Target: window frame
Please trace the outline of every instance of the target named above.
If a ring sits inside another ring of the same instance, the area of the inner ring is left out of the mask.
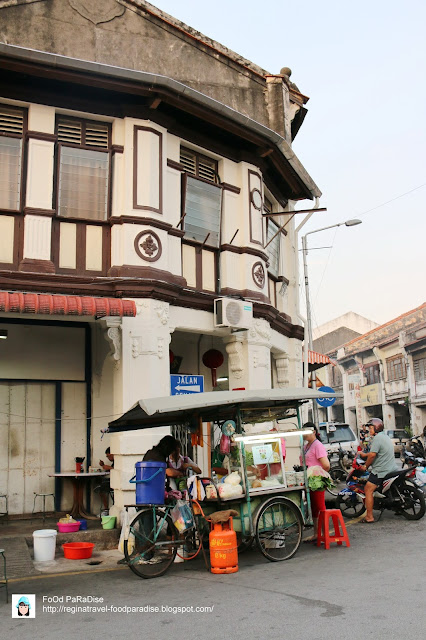
[[[109,220],[111,216],[112,184],[112,167],[113,163],[112,134],[112,123],[108,121],[96,120],[92,120],[89,118],[80,118],[57,113],[55,120],[55,128],[56,144],[55,153],[56,157],[55,162],[54,189],[54,206],[56,213],[56,218],[61,221],[68,221],[66,220],[79,221],[94,224],[104,224],[109,225]],[[105,220],[93,219],[76,216],[65,216],[59,214],[59,185],[61,162],[61,147],[66,147],[104,153],[108,155],[108,172],[107,176],[108,182]],[[81,124],[81,136],[85,143],[77,144],[67,142],[59,141],[58,136],[58,128],[60,120],[65,120]],[[108,148],[104,149],[91,145],[86,144],[86,124],[100,125],[101,124],[106,126],[108,131]]]
[[[365,370],[364,374],[367,380],[367,385],[378,384],[380,383],[380,367],[379,363],[372,363],[371,365],[367,366],[365,366]],[[370,376],[371,377],[369,372],[374,372],[373,379],[374,380],[370,380]]]
[[[19,139],[22,141],[21,150],[21,167],[19,185],[19,209],[14,209],[0,208],[0,214],[21,214],[23,210],[25,199],[25,192],[27,168],[27,144],[26,144],[28,128],[28,109],[24,107],[17,107],[17,106],[2,102],[0,106],[12,110],[22,113],[23,119],[22,134],[13,133],[0,131],[0,136],[3,138],[10,138]]]
[[[416,383],[421,383],[426,382],[426,354],[425,356],[413,359],[413,363],[414,377]],[[421,368],[423,371],[423,377],[420,377],[422,374]]]
[[[387,381],[390,382],[405,379],[407,376],[405,357],[401,354],[399,354],[386,359]]]

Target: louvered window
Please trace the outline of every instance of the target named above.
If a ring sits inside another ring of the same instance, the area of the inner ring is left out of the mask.
[[[388,379],[388,381],[392,381],[405,378],[406,376],[406,371],[405,360],[403,356],[398,355],[391,358],[386,359]]]
[[[16,211],[20,209],[21,191],[22,161],[24,123],[25,111],[0,104],[0,209]]]
[[[185,215],[183,225],[186,238],[218,248],[220,240],[220,229],[222,190],[216,183],[219,181],[217,171],[217,162],[185,148],[181,148],[180,155],[180,161],[185,169],[184,185],[185,193]]]
[[[280,249],[281,233],[277,233],[280,227],[271,219],[267,219],[267,249],[266,249],[268,256],[269,267],[268,269],[271,274],[278,277],[279,273]]]
[[[414,363],[413,361],[414,369],[415,381],[418,382],[422,381],[426,381],[426,358],[420,358],[422,359],[414,360]]]
[[[60,216],[93,220],[106,220],[108,207],[109,176],[110,158],[109,152],[110,146],[110,133],[109,124],[60,118],[57,123],[57,132],[59,147],[58,211]]]

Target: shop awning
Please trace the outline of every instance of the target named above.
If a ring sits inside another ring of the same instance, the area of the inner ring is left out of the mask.
[[[115,298],[96,298],[94,297],[27,293],[15,292],[4,292],[0,293],[0,312],[49,315],[82,316],[104,317],[109,316],[132,317],[136,316],[136,307],[134,301]]]
[[[308,353],[308,364],[311,365],[321,364],[322,365],[332,364],[331,360],[330,359],[327,355],[317,352],[309,350]]]
[[[234,419],[238,411],[244,423],[267,421],[285,417],[286,410],[294,408],[310,399],[333,397],[341,397],[342,394],[325,393],[305,388],[289,388],[277,389],[209,392],[149,399],[142,399],[121,417],[109,424],[109,433],[180,424],[198,424],[198,420],[205,422],[229,419]]]

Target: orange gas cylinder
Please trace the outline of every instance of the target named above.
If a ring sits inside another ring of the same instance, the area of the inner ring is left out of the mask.
[[[237,539],[235,531],[233,529],[232,516],[225,525],[215,523],[214,528],[210,533],[209,538],[211,572],[216,574],[233,573],[238,572],[238,562]]]

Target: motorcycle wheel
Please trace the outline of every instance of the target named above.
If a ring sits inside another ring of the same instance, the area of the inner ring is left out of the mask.
[[[409,520],[419,520],[425,515],[425,497],[423,493],[413,485],[406,483],[404,483],[399,490],[403,498],[404,504],[398,511],[405,518]]]
[[[347,474],[341,467],[336,465],[331,467],[329,472],[331,478],[334,482],[335,486],[331,488],[327,488],[327,492],[334,496],[338,496],[339,492],[345,487]]]
[[[342,496],[338,495],[335,502],[336,508],[341,510],[343,516],[347,518],[355,518],[361,516],[366,510],[362,499],[356,492],[346,499]]]

